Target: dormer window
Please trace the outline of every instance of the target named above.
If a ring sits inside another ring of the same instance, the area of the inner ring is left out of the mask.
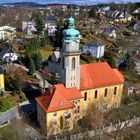
[[[63,100],[62,102],[61,100],[59,103],[60,106],[63,106],[64,104]]]

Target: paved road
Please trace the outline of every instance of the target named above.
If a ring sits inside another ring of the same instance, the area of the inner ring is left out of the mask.
[[[21,118],[23,114],[28,114],[28,115],[36,111],[37,107],[36,109],[36,104],[34,100],[30,100],[32,101],[26,101],[22,103],[17,106],[16,106],[5,112],[1,113],[0,114],[0,126],[8,122],[9,121],[11,121],[15,119],[19,119]]]
[[[140,76],[140,63],[137,62],[136,65],[136,70]]]
[[[8,122],[9,121],[11,121],[17,118],[17,119],[20,118],[20,114],[21,115],[19,111],[19,109],[16,105],[16,107],[14,107],[7,111],[3,113],[0,113],[0,126]]]

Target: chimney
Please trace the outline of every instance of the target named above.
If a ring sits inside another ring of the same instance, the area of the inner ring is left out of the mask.
[[[51,95],[55,90],[55,86],[51,85],[49,85],[48,90]]]

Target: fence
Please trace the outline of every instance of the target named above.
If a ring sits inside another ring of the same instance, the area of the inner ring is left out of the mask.
[[[48,139],[51,140],[77,140],[90,138],[95,136],[105,134],[103,133],[108,133],[113,132],[117,130],[115,126],[119,125],[120,127],[120,129],[133,126],[139,124],[140,124],[140,117],[134,117],[133,119],[124,121],[123,122],[119,122],[116,124],[114,124],[110,123],[110,125],[105,127],[104,125],[101,130],[96,130],[98,131],[93,130],[84,132],[82,132],[75,134],[68,134],[64,136],[55,136],[53,139],[52,137]]]

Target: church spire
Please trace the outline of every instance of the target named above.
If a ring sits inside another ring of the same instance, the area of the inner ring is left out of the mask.
[[[67,21],[68,28],[64,30],[63,31],[63,45],[61,51],[61,79],[60,79],[63,84],[64,82],[65,87],[68,88],[77,87],[79,90],[80,86],[80,53],[81,55],[79,48],[80,37],[80,32],[77,30],[76,30],[74,25],[75,21],[73,17],[70,17]]]

